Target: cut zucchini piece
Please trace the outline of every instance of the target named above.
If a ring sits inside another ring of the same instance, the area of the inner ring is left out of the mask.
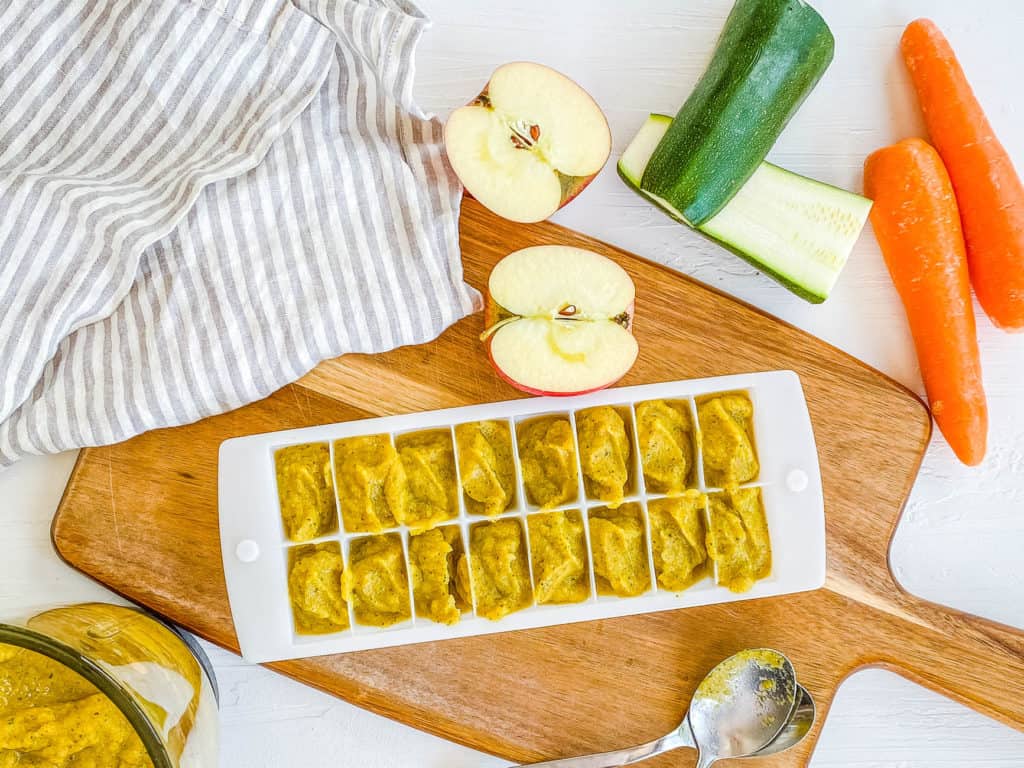
[[[828,297],[866,222],[872,202],[861,196],[796,174],[763,161],[748,181],[719,213],[696,230],[749,262],[807,301],[820,304]],[[616,164],[619,174],[629,187],[654,203],[669,216],[689,226],[682,214],[668,203],[641,189],[638,183],[651,156],[673,120],[668,116],[652,113]]]
[[[825,72],[833,57],[834,39],[824,19],[803,0],[737,0],[726,21],[708,67],[674,119],[666,135],[652,155],[638,186],[674,207],[691,226],[699,227],[719,213],[758,168],[795,112]]]

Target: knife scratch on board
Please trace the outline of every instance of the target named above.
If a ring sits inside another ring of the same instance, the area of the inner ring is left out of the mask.
[[[112,459],[108,451],[107,457],[108,471],[108,484],[111,510],[113,518],[113,523],[114,531],[119,553],[123,555],[124,551],[122,541],[120,534],[118,518],[116,507],[113,479]]]
[[[299,396],[298,387],[294,386],[290,387],[292,395],[295,401],[297,410],[301,413],[305,421],[312,421],[312,410],[308,390],[302,388],[305,395],[305,403],[303,403]]]

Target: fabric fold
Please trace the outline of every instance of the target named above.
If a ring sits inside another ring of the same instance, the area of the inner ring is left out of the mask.
[[[227,102],[203,123],[177,117],[160,127],[185,132],[221,151],[165,164],[158,177],[165,198],[143,186],[102,191],[119,197],[103,230],[95,226],[81,237],[104,243],[106,259],[84,250],[63,251],[58,267],[72,276],[51,301],[56,316],[45,323],[23,303],[21,311],[0,310],[1,343],[21,319],[22,333],[36,348],[14,377],[0,368],[7,417],[0,422],[0,467],[24,455],[116,442],[151,428],[182,424],[259,399],[304,374],[321,360],[349,352],[376,352],[432,339],[451,323],[480,307],[480,296],[463,282],[456,230],[461,189],[444,158],[441,123],[424,115],[411,100],[415,45],[428,22],[413,5],[383,0],[299,0],[294,4],[269,0],[160,0],[151,11],[173,25],[189,18],[217,26],[205,16],[221,19],[220,37],[235,37],[217,56],[235,62],[250,45],[253,61],[274,63],[257,73],[213,63],[211,47],[191,38],[202,64],[192,77],[221,83]],[[179,115],[170,96],[177,78],[147,93],[165,114]],[[0,247],[0,271],[30,262],[25,251]],[[8,199],[7,146],[0,142],[0,205]],[[168,197],[187,205],[174,226],[157,204]],[[128,6],[121,0],[80,4],[111,16]],[[203,180],[192,202],[187,194],[192,178]],[[107,37],[108,57],[124,50]],[[19,115],[0,113],[0,130]],[[50,226],[38,226],[41,238],[50,238]],[[42,279],[43,290],[55,291],[53,281]],[[51,10],[64,4],[50,0],[41,4]],[[0,40],[0,63],[9,49]],[[166,66],[185,67],[179,56]]]
[[[0,43],[0,212],[0,420],[6,419],[27,396],[61,343],[70,333],[107,316],[124,299],[135,277],[141,252],[180,222],[205,185],[249,171],[309,102],[327,73],[333,38],[324,27],[283,0],[261,3],[261,27],[249,28],[197,2],[132,3],[72,1],[9,5],[0,16],[6,39]]]

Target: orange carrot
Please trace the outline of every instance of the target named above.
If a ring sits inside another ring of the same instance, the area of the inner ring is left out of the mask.
[[[965,236],[970,278],[980,303],[995,325],[1005,330],[1024,331],[1024,188],[1007,153],[995,135],[964,74],[949,43],[934,23],[927,19],[918,19],[907,26],[901,41],[902,54],[915,86],[931,139],[949,172],[956,195]]]
[[[962,463],[974,466],[982,460],[986,450],[988,418],[983,386],[964,241],[956,201],[950,179],[937,152],[923,140],[912,137],[874,152],[865,162],[865,193],[875,201],[869,216],[886,263],[906,311],[932,414],[949,444]]]

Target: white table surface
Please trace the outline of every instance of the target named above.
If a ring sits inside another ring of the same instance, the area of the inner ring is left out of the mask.
[[[416,93],[424,108],[442,114],[476,94],[494,67],[508,60],[527,59],[547,63],[579,80],[606,110],[614,138],[613,162],[649,111],[674,112],[688,94],[707,58],[732,0],[587,1],[522,0],[501,4],[471,0],[431,0],[422,4],[434,22],[419,51]],[[922,131],[918,110],[896,52],[903,24],[922,14],[936,19],[950,37],[1000,137],[1024,172],[1024,112],[1018,104],[1024,67],[1024,4],[1011,0],[817,0],[837,39],[835,62],[776,146],[770,158],[786,167],[850,189],[860,189],[863,157],[879,146]],[[992,425],[987,461],[977,469],[962,468],[939,436],[933,440],[893,546],[892,561],[899,579],[916,594],[1024,628],[1024,337],[1000,334],[979,314],[979,331]],[[833,343],[921,392],[919,375],[901,309],[871,234],[863,236],[830,302],[816,307],[803,303],[738,260],[671,223],[624,188],[610,166],[556,221],[672,266],[761,307]],[[499,761],[377,717],[209,647],[221,686],[223,768],[283,768],[501,765]],[[854,676],[841,689],[812,762],[816,768],[851,766],[1018,768],[1024,765],[1024,736],[891,674],[869,670]],[[34,606],[115,597],[58,561],[49,543],[49,523],[75,458],[69,454],[29,459],[0,474],[0,617],[13,617]]]

